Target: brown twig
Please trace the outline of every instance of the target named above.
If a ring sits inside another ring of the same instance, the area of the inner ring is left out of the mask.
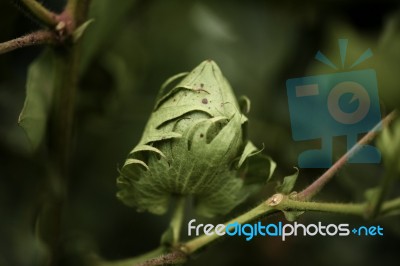
[[[56,43],[57,41],[57,37],[54,32],[47,30],[40,30],[35,32],[34,32],[18,38],[2,43],[0,43],[0,54],[3,54],[20,48],[37,45],[48,44]]]
[[[362,146],[372,141],[376,137],[379,132],[379,129],[389,124],[396,116],[396,112],[393,111],[383,119],[370,131],[362,138],[349,150],[331,167],[322,175],[310,185],[301,192],[297,194],[297,199],[302,200],[309,200],[319,192],[332,177],[336,174],[339,169],[341,169],[350,158],[359,151]]]
[[[143,263],[138,264],[135,266],[147,266],[166,265],[170,265],[174,264],[183,263],[187,260],[187,255],[181,251],[177,250],[172,252],[156,257],[143,262]]]

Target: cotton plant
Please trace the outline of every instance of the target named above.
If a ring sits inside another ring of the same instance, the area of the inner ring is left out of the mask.
[[[86,148],[78,145],[73,149],[75,109],[80,80],[96,54],[96,47],[109,39],[113,23],[118,25],[119,18],[109,22],[109,16],[94,15],[101,10],[129,10],[132,1],[121,1],[120,6],[113,3],[103,3],[105,8],[91,8],[90,0],[65,0],[65,6],[55,13],[37,0],[13,1],[32,19],[40,24],[40,30],[0,43],[0,54],[35,45],[45,46],[44,50],[32,63],[27,70],[26,99],[19,120],[31,145],[34,165],[39,161],[44,172],[42,189],[39,194],[43,196],[34,204],[38,211],[34,211],[35,232],[26,238],[18,232],[19,239],[29,239],[31,255],[17,262],[36,261],[41,265],[58,265],[72,262],[76,265],[81,265],[78,261],[85,261],[85,265],[102,266],[182,264],[218,239],[222,238],[221,234],[207,234],[209,230],[204,227],[204,234],[184,239],[179,238],[184,216],[185,199],[189,198],[199,214],[208,217],[226,214],[269,180],[276,165],[247,139],[246,128],[250,102],[245,96],[237,100],[217,65],[209,60],[202,63],[191,72],[173,76],[162,86],[153,111],[138,145],[132,149],[120,171],[118,197],[127,205],[159,215],[165,213],[174,204],[170,225],[162,236],[160,245],[151,251],[117,261],[108,261],[94,254],[93,250],[82,251],[82,239],[73,240],[68,235],[70,230],[61,230],[66,219],[65,210],[66,203],[70,202],[68,188],[74,186],[74,182],[68,182],[73,172],[72,166],[79,151]],[[304,188],[300,189],[296,182],[298,172],[283,178],[272,194],[268,195],[256,205],[235,217],[231,217],[222,225],[252,223],[281,211],[289,222],[309,212],[325,212],[338,215],[354,215],[371,220],[382,219],[389,228],[390,220],[400,213],[400,196],[395,194],[400,171],[399,165],[400,151],[400,124],[396,109],[388,114],[330,168]],[[329,203],[313,199],[357,151],[375,138],[382,155],[383,161],[379,177],[373,176],[376,184],[365,192],[365,199],[343,203],[338,198]],[[113,12],[119,16],[125,12]],[[95,29],[86,31],[89,26]]]
[[[230,85],[215,62],[207,59],[189,73],[181,73],[170,78],[162,85],[152,113],[144,130],[142,138],[129,154],[120,172],[117,182],[119,189],[117,196],[126,205],[156,214],[165,214],[173,197],[192,197],[198,214],[209,217],[227,213],[243,201],[259,186],[266,182],[272,175],[275,165],[271,159],[263,154],[251,141],[247,140],[246,127],[248,120],[247,115],[251,102],[244,96],[238,101],[233,92]]]

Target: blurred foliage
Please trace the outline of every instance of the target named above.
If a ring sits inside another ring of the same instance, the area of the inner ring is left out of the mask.
[[[46,50],[31,64],[27,74],[26,93],[25,103],[18,120],[21,127],[25,130],[28,139],[31,144],[33,150],[35,150],[42,142],[45,135],[48,115],[50,111],[54,92],[55,84],[57,79],[56,77],[57,61],[51,49]]]
[[[94,0],[90,12],[95,21],[89,26],[83,38],[81,82],[76,113],[73,166],[70,179],[68,200],[63,215],[63,265],[81,265],[84,253],[95,252],[108,259],[127,258],[157,247],[161,233],[167,228],[169,215],[157,217],[125,207],[115,198],[117,170],[132,147],[137,144],[150,113],[159,88],[166,78],[174,74],[189,70],[205,59],[212,59],[216,61],[231,84],[237,96],[245,94],[252,100],[252,107],[249,114],[249,138],[258,146],[265,145],[264,153],[272,155],[278,166],[275,178],[288,175],[296,164],[298,153],[308,147],[309,143],[294,142],[291,138],[285,83],[288,78],[321,73],[330,73],[330,69],[313,59],[315,52],[321,49],[332,61],[339,60],[337,38],[349,38],[348,60],[353,62],[365,49],[371,48],[375,55],[356,69],[374,68],[377,72],[383,115],[400,104],[400,49],[400,9],[396,1],[249,1],[131,1]],[[0,56],[0,265],[42,265],[47,252],[34,236],[34,220],[47,196],[43,194],[49,184],[45,176],[45,165],[40,152],[31,154],[26,136],[16,123],[24,102],[27,68],[43,48],[29,48]],[[376,222],[384,226],[386,235],[382,238],[349,238],[296,237],[284,242],[273,238],[258,238],[251,242],[240,239],[230,239],[214,246],[188,263],[188,265],[263,265],[267,264],[372,265],[376,264],[395,265],[398,259],[397,246],[392,244],[400,239],[399,217],[390,217]],[[366,189],[377,186],[384,171],[382,165],[349,165],[343,169],[318,198],[333,201],[361,201]],[[0,1],[1,24],[0,41],[5,41],[39,28],[36,24],[23,16],[7,1]],[[300,216],[300,222],[344,222],[356,225],[368,223],[361,218],[312,213]],[[321,170],[301,170],[294,190],[300,189],[321,174]],[[248,208],[271,193],[274,187],[266,187],[262,192],[234,210],[232,216]],[[345,138],[334,138],[336,158],[345,151]],[[44,1],[56,11],[65,1]],[[397,180],[391,191],[400,194]],[[188,209],[188,217],[194,217],[194,210]],[[271,222],[284,216],[271,217]]]

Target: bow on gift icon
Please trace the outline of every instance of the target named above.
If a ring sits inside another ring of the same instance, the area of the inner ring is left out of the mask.
[[[375,125],[379,123],[381,119],[376,73],[372,68],[363,70],[353,70],[320,75],[289,79],[286,83],[293,139],[299,141],[321,139],[321,149],[308,150],[301,153],[298,158],[299,167],[306,168],[329,168],[332,164],[332,144],[334,136],[347,136],[347,150],[357,143],[359,135],[373,129]],[[380,151],[375,146],[363,145],[359,152],[349,159],[349,163],[379,163],[381,159]],[[348,39],[339,39],[339,46],[342,66],[344,70]],[[334,69],[340,69],[323,54],[319,50],[314,58]],[[351,65],[350,69],[372,56],[372,51],[368,49]]]

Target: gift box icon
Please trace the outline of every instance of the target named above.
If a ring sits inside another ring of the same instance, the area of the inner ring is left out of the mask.
[[[298,158],[298,166],[304,168],[326,168],[332,166],[332,149],[333,137],[346,135],[348,151],[356,143],[360,134],[370,131],[381,119],[376,72],[372,69],[359,70],[289,79],[286,83],[293,139],[299,141],[321,139],[321,149],[303,151]],[[379,163],[381,159],[380,153],[375,146],[364,145],[359,152],[350,158],[349,163]],[[340,39],[339,44],[342,60],[342,66],[344,66],[347,40]],[[316,59],[337,69],[335,65],[320,52],[317,52]],[[351,67],[355,66],[371,56],[372,52],[368,49]]]

